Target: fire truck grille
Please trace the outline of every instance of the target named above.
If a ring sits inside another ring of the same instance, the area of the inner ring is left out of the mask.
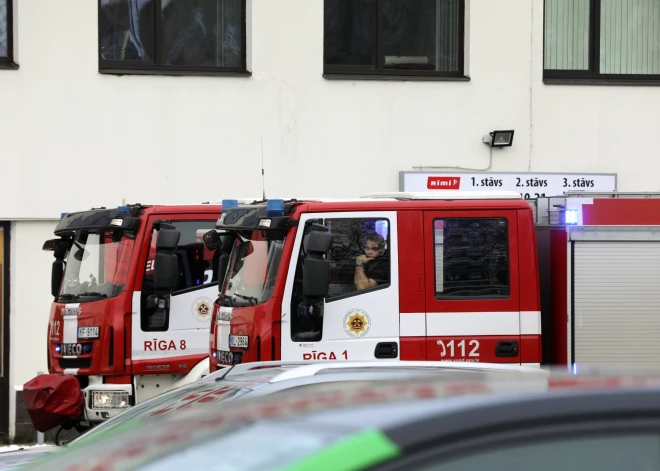
[[[59,364],[62,369],[80,368],[85,369],[91,367],[91,358],[77,358],[73,359],[59,359]]]

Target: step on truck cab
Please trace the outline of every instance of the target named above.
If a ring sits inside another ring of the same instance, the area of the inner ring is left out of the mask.
[[[353,200],[273,199],[262,201],[223,200],[223,211],[215,226],[225,234],[209,237],[208,247],[221,248],[219,294],[215,302],[210,335],[210,371],[236,363],[272,360],[442,360],[472,362],[494,362],[538,365],[541,361],[541,334],[539,288],[533,211],[517,192],[481,192],[437,191],[432,194],[397,193],[379,194]]]
[[[148,205],[136,204],[64,214],[54,231],[58,238],[45,242],[43,249],[54,253],[55,260],[52,266],[52,294],[54,298],[50,313],[47,340],[48,370],[54,382],[41,375],[39,385],[46,390],[52,384],[58,384],[59,375],[75,375],[80,390],[70,392],[73,403],[81,390],[84,396],[84,414],[69,419],[84,429],[167,390],[197,379],[208,373],[208,332],[214,299],[217,295],[218,266],[215,251],[206,248],[202,238],[206,232],[213,230],[222,206],[215,204],[179,205]],[[28,410],[35,410],[46,406],[28,403]]]

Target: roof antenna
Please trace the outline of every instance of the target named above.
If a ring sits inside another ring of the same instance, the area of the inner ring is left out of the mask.
[[[265,201],[266,199],[265,186],[265,179],[264,164],[263,143],[263,136],[261,136],[261,163],[262,183],[263,200]]]
[[[126,198],[122,198],[122,206],[126,206]]]

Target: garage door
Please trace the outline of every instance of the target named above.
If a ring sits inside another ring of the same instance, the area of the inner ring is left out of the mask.
[[[574,264],[573,287],[574,301],[573,318],[575,362],[585,364],[642,365],[657,366],[660,362],[660,242],[613,241],[609,242],[574,242]]]

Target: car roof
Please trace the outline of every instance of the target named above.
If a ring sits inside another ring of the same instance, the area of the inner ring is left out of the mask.
[[[182,449],[196,446],[221,435],[234,433],[264,421],[294,421],[301,425],[307,423],[311,430],[323,423],[340,427],[348,433],[354,433],[367,427],[384,429],[399,446],[409,446],[420,435],[415,430],[433,430],[440,434],[454,432],[469,423],[475,425],[493,424],[502,419],[549,417],[564,414],[640,411],[651,409],[660,410],[660,374],[645,376],[629,374],[603,376],[596,374],[577,375],[564,371],[541,375],[520,375],[516,378],[506,375],[500,378],[455,380],[447,381],[435,375],[420,377],[404,382],[393,380],[377,380],[367,385],[351,382],[335,383],[319,391],[304,391],[229,402],[215,409],[188,409],[164,418],[157,427],[147,424],[139,424],[123,434],[90,444],[89,455],[78,459],[87,460],[85,467],[104,461],[125,465],[151,461]],[[48,461],[43,469],[57,469],[57,461]],[[476,421],[470,422],[465,420],[467,414]],[[61,463],[74,459],[70,454]]]

